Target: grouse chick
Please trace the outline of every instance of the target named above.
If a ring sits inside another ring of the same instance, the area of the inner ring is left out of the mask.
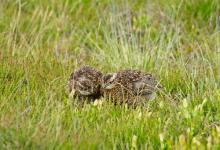
[[[161,87],[156,79],[150,74],[145,73],[137,70],[132,70],[126,69],[128,70],[123,70],[116,73],[111,73],[103,76],[102,80],[101,91],[102,95],[109,97],[116,104],[120,104],[125,103],[129,105],[135,106],[140,103],[144,101],[141,100],[149,100],[153,98],[157,89]]]
[[[69,91],[74,97],[78,97],[80,99],[86,99],[90,101],[93,101],[101,96],[100,91],[101,81],[102,77],[102,73],[99,71],[89,66],[84,66],[74,71],[71,75],[68,82]]]

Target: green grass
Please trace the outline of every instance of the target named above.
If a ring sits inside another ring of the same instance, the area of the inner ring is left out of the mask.
[[[0,149],[143,149],[220,149],[220,5],[218,0],[139,0],[135,1],[109,0],[98,1],[94,0],[65,0],[61,1],[53,0],[1,0],[0,11]],[[107,102],[102,105],[87,104],[81,109],[73,99],[69,98],[66,89],[67,80],[74,69],[85,64],[93,66],[105,73],[125,68],[131,68],[153,73],[161,82],[164,88],[153,101],[149,101],[145,106],[135,109],[117,106]]]

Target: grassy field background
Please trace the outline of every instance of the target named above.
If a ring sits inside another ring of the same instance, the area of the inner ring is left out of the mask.
[[[125,149],[181,149],[220,149],[220,6],[219,0],[139,0],[135,1],[111,0],[65,0],[61,1],[55,0],[0,0],[0,149]],[[110,103],[106,102],[101,105],[87,104],[82,108],[69,97],[66,91],[66,84],[71,72],[76,68],[85,64],[93,66],[105,73],[127,68],[139,69],[154,74],[161,82],[164,88],[158,94],[155,100],[148,102],[145,106],[135,109],[131,109],[124,107],[114,106]]]

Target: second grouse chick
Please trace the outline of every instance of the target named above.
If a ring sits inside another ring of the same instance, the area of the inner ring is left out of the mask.
[[[103,76],[102,81],[101,91],[103,95],[109,97],[112,101],[113,99],[114,103],[119,104],[125,103],[129,105],[136,106],[137,104],[142,102],[142,100],[148,100],[153,98],[155,93],[160,86],[158,81],[150,74],[145,73],[137,70],[123,70],[116,73],[114,73],[108,74]]]
[[[102,73],[99,71],[89,66],[84,66],[80,68],[72,73],[68,82],[69,91],[74,97],[78,97],[80,99],[86,99],[90,101],[93,101],[101,96],[100,91],[101,81],[102,77]]]

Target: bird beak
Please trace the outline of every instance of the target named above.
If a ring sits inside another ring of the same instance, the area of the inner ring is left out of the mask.
[[[75,89],[72,89],[72,90],[69,95],[71,98],[75,95]]]

